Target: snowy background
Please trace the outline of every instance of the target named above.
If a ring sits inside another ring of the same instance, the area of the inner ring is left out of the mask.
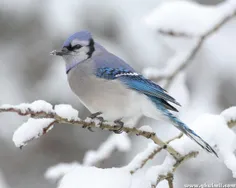
[[[64,64],[62,59],[49,56],[49,52],[60,47],[65,39],[74,32],[84,29],[90,30],[93,34],[95,39],[101,43],[108,49],[123,58],[137,70],[151,77],[164,74],[157,70],[163,70],[167,67],[175,67],[174,63],[180,61],[188,50],[196,43],[197,37],[201,36],[220,19],[236,9],[236,1],[205,0],[193,1],[161,0],[81,0],[59,1],[53,0],[43,1],[37,0],[33,2],[28,0],[19,1],[15,0],[0,0],[0,68],[0,104],[17,104],[42,99],[54,104],[70,104],[79,111],[80,117],[85,118],[90,114],[80,103],[67,84]],[[20,150],[12,143],[12,136],[17,127],[27,119],[10,113],[0,114],[0,188],[22,188],[29,187],[40,188],[56,187],[56,184],[45,179],[44,175],[48,168],[59,163],[71,163],[79,166],[79,163],[93,163],[89,161],[84,161],[84,156],[88,150],[95,150],[109,137],[111,143],[117,143],[115,139],[127,144],[127,139],[122,137],[116,138],[112,137],[110,132],[102,131],[98,129],[93,133],[81,128],[68,125],[58,124],[49,133]],[[179,116],[189,124],[202,114],[207,113],[219,114],[225,109],[236,104],[235,94],[236,90],[236,53],[235,49],[236,39],[236,17],[228,22],[219,30],[206,39],[194,58],[183,72],[176,76],[173,83],[168,90],[182,105]],[[203,153],[198,158],[187,162],[176,171],[174,183],[178,188],[187,183],[204,183],[208,182],[235,183],[232,173],[223,163],[211,156]],[[111,153],[111,156],[97,165],[102,168],[115,167],[121,167],[129,163],[134,156],[145,149],[150,141],[136,136],[131,136],[131,142],[127,145],[116,145],[116,151]],[[151,125],[154,130],[164,141],[180,133],[175,128],[167,124],[143,118],[138,125]],[[128,184],[130,174],[119,170],[110,172],[109,170],[102,172],[87,168],[84,173],[98,173],[106,179],[107,175],[112,173],[116,176],[128,180],[124,182]],[[139,178],[146,173],[145,168],[136,173],[131,187],[140,187]],[[162,163],[167,152],[161,152],[146,168]],[[163,35],[160,31],[169,31],[173,29],[179,33],[184,33],[189,36],[176,37]],[[88,176],[80,176],[84,183],[89,182]],[[218,129],[206,124],[207,129]],[[167,184],[161,184],[157,187],[167,187]],[[126,187],[130,185],[120,185],[116,187]],[[223,134],[222,140],[226,139]]]

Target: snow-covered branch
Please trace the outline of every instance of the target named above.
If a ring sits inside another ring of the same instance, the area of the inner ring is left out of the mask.
[[[171,2],[172,6],[167,3],[165,3],[169,5],[163,7],[157,10],[150,14],[146,19],[147,25],[154,24],[159,21],[160,25],[155,26],[161,34],[178,37],[185,37],[192,38],[193,42],[192,46],[185,50],[177,53],[167,62],[167,66],[162,70],[158,70],[154,68],[147,68],[143,71],[146,76],[153,80],[158,81],[164,80],[165,82],[164,88],[168,88],[171,84],[176,75],[177,75],[182,71],[187,68],[187,67],[194,58],[203,44],[209,37],[215,33],[233,18],[236,16],[236,4],[232,0],[228,0],[223,4],[221,6],[212,8],[217,12],[214,19],[205,26],[203,30],[196,34],[196,33],[191,34],[187,31],[178,30],[178,27],[170,26],[166,26],[168,29],[165,28],[165,24],[172,23],[174,22],[163,22],[155,19],[161,19],[166,17],[158,14],[162,14],[162,10],[164,15],[167,14],[166,16],[168,19],[168,13],[170,13],[169,8],[171,7],[178,10],[179,13],[180,4],[184,9],[189,8],[195,12],[198,8],[200,13],[204,9],[204,13],[208,14],[210,11],[207,13],[204,8],[197,5],[195,3],[185,2]],[[165,13],[165,8],[169,7],[167,12]],[[194,20],[191,21],[196,25]],[[176,31],[173,29],[177,29]]]
[[[130,145],[129,140],[127,140],[126,133],[132,133],[153,141],[148,147],[147,149],[137,155],[127,166],[123,167],[121,171],[133,174],[143,167],[149,160],[153,159],[155,155],[165,148],[168,152],[163,164],[151,167],[147,173],[150,181],[153,187],[163,180],[167,180],[170,187],[173,187],[173,179],[175,170],[183,163],[187,160],[195,157],[204,150],[186,136],[182,134],[169,140],[164,142],[158,138],[149,126],[144,126],[138,129],[134,127],[122,127],[123,135],[113,135],[99,147],[97,151],[91,151],[86,154],[83,167],[76,163],[68,166],[63,165],[63,170],[62,168],[58,174],[53,170],[48,172],[46,176],[52,179],[56,179],[68,173],[70,174],[71,170],[76,169],[80,167],[82,171],[92,170],[88,166],[93,165],[109,157],[114,148],[129,149]],[[15,112],[23,116],[30,116],[29,120],[17,129],[14,134],[13,139],[17,147],[21,147],[25,145],[30,141],[46,133],[53,127],[52,125],[56,123],[62,123],[80,126],[83,128],[98,128],[110,131],[115,131],[120,127],[116,124],[100,122],[96,119],[82,120],[78,117],[79,112],[69,105],[58,105],[54,106],[44,101],[36,101],[30,104],[10,105],[2,105],[0,108],[0,112]],[[209,143],[214,147],[225,165],[232,171],[234,177],[236,177],[236,167],[235,163],[236,159],[234,152],[236,149],[236,134],[230,129],[236,125],[236,107],[232,107],[222,112],[220,115],[214,115],[208,114],[201,116],[192,124],[191,128],[205,139]],[[117,137],[115,136],[124,136],[123,141]],[[118,145],[118,138],[120,143]]]
[[[194,151],[187,154],[177,161],[173,160],[172,159],[167,157],[161,166],[160,166],[161,168],[154,167],[149,169],[148,173],[150,178],[151,177],[153,176],[152,172],[153,173],[156,175],[157,173],[158,175],[155,182],[153,183],[152,184],[152,188],[155,188],[160,182],[164,180],[168,181],[169,188],[173,188],[173,183],[174,173],[177,168],[183,163],[188,160],[197,156],[198,154],[198,152]],[[161,170],[161,174],[160,172]],[[164,171],[166,172],[163,172]]]
[[[98,120],[96,118],[95,120],[91,119],[81,120],[78,116],[79,112],[71,107],[70,105],[57,105],[54,107],[50,104],[44,101],[36,101],[30,104],[10,105],[2,105],[0,108],[0,112],[14,112],[20,114],[18,115],[26,116],[28,115],[36,119],[41,118],[54,119],[53,123],[62,123],[75,125],[80,126],[83,128],[97,128],[104,129],[110,131],[115,131],[120,129],[120,126],[115,124],[110,124],[96,121]],[[140,129],[133,127],[123,127],[122,130],[123,132],[136,134],[137,136],[141,136],[147,139],[151,139],[154,143],[164,148],[176,159],[180,158],[182,156],[172,148],[172,147],[168,145],[156,136],[155,132],[151,132]],[[17,136],[14,136],[15,145],[21,147],[27,144],[27,142],[42,135],[39,131],[31,130],[32,135],[26,136],[23,134],[16,134]],[[37,130],[41,131],[45,129],[45,124],[42,125],[40,129],[38,125]],[[27,128],[34,129],[34,127],[27,124]],[[21,132],[22,126],[17,129],[16,133],[17,132]],[[32,138],[33,139],[29,139],[29,137]],[[16,137],[18,136],[21,138]]]
[[[27,122],[21,125],[21,127],[15,131],[12,139],[16,146],[17,147],[21,148],[26,145],[29,142],[32,140],[36,139],[41,136],[45,134],[54,127],[53,126],[53,125],[56,121],[52,118],[45,118],[37,119],[29,118]]]
[[[150,13],[144,17],[144,21],[148,27],[159,32],[162,35],[172,37],[176,37],[195,38],[204,36],[209,35],[215,32],[236,15],[236,5],[234,0],[227,0],[217,5],[207,6],[196,2],[186,1],[176,1],[164,2],[156,8]],[[207,17],[209,19],[204,19]],[[211,17],[208,15],[211,14]]]
[[[193,123],[191,127],[198,129],[195,131],[200,133],[206,141],[215,147],[220,158],[227,168],[231,170],[234,178],[236,178],[236,168],[235,161],[236,163],[236,158],[234,153],[236,149],[236,136],[235,131],[231,130],[236,124],[236,107],[232,107],[225,110],[219,115],[205,114],[201,116],[195,121]],[[172,184],[171,182],[173,179],[174,173],[177,168],[186,161],[199,155],[201,151],[190,143],[188,138],[184,135],[179,139],[175,139],[170,142],[170,145],[178,151],[183,157],[177,160],[168,154],[164,161],[161,165],[154,166],[149,169],[147,173],[150,181],[152,182],[152,187],[156,187],[162,180],[167,180],[170,186]]]
[[[138,154],[125,168],[127,168],[130,172],[132,174],[136,172],[136,171],[140,169],[150,160],[154,158],[156,154],[160,152],[166,146],[161,147],[153,143],[149,143],[148,147],[143,151]],[[182,137],[184,135],[182,134],[179,135],[167,141],[166,140],[166,144],[168,144],[172,141],[176,139],[178,139]]]

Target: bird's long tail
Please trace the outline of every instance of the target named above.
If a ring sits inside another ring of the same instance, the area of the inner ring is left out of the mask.
[[[217,153],[216,153],[212,147],[199,136],[185,124],[172,114],[169,112],[166,114],[165,114],[176,128],[178,128],[180,131],[193,140],[204,149],[210,153],[212,153],[218,157]]]

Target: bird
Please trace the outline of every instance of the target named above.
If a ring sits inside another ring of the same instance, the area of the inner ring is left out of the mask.
[[[123,60],[109,51],[95,40],[90,32],[86,30],[82,30],[73,34],[66,39],[60,50],[55,50],[50,53],[52,55],[60,56],[64,59],[66,66],[66,72],[69,85],[71,89],[78,97],[81,103],[91,112],[93,117],[101,114],[104,119],[115,122],[121,126],[125,125],[129,126],[142,116],[145,116],[157,120],[164,120],[174,125],[174,126],[208,152],[218,156],[214,149],[176,116],[172,112],[179,112],[173,105],[181,106],[173,97],[169,95],[167,91],[154,82],[146,78],[141,74],[137,72],[128,64]]]

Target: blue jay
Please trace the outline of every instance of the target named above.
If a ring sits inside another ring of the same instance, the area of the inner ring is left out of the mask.
[[[51,52],[52,55],[62,56],[66,64],[66,71],[69,84],[74,93],[78,96],[83,105],[89,109],[94,114],[98,114],[101,112],[104,118],[109,121],[119,122],[122,126],[122,122],[126,125],[132,124],[134,122],[143,115],[157,120],[162,119],[170,122],[183,133],[193,140],[208,152],[213,153],[217,156],[217,154],[214,149],[192,130],[170,112],[178,110],[169,103],[180,105],[174,98],[169,95],[163,88],[136,72],[133,68],[118,57],[108,51],[93,39],[91,33],[87,31],[81,31],[72,35],[65,41],[61,50]]]

